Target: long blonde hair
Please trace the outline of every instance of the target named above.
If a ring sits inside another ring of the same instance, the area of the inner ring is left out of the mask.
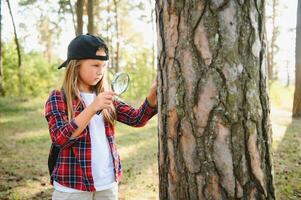
[[[82,100],[80,96],[80,91],[78,86],[79,74],[79,67],[82,63],[82,60],[70,60],[67,66],[62,87],[64,91],[67,105],[68,117],[69,121],[75,117],[73,108],[72,104],[72,100],[76,99],[77,97],[82,103]],[[93,90],[96,94],[97,95],[102,92],[107,91],[109,90],[106,75],[106,69],[103,76],[103,77],[94,87],[93,85]],[[114,105],[111,105],[111,108],[107,109],[103,109],[102,112],[105,121],[108,122],[113,125],[115,121],[116,117],[116,113]]]

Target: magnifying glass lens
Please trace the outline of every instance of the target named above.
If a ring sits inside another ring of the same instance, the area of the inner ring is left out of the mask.
[[[126,73],[120,72],[122,73],[117,73],[114,77],[112,83],[112,90],[115,92],[119,95],[126,91],[128,87],[129,81],[129,77]]]

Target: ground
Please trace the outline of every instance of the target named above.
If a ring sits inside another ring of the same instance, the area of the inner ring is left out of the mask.
[[[0,199],[50,199],[53,190],[49,182],[47,164],[47,160],[50,144],[50,140],[46,122],[43,116],[43,105],[45,99],[37,98],[29,100],[21,100],[14,98],[0,98]],[[158,199],[158,180],[157,157],[157,119],[155,116],[144,128],[133,128],[119,124],[117,126],[117,135],[118,147],[123,165],[123,169],[124,175],[119,188],[119,192],[120,200],[148,200]],[[272,106],[271,114],[271,118],[273,130],[273,155],[275,178],[275,183],[277,190],[277,199],[286,200],[296,200],[301,199],[301,120],[291,120],[290,107],[282,107]]]

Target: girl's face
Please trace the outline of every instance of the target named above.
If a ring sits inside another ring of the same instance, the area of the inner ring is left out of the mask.
[[[79,87],[80,91],[85,92],[91,92],[91,86],[93,86],[97,84],[102,78],[104,73],[104,68],[106,64],[106,61],[99,60],[93,59],[84,59],[86,60],[82,60],[82,62],[80,66],[79,67]],[[96,53],[96,55],[101,56],[105,56],[106,54],[104,50],[98,50]]]

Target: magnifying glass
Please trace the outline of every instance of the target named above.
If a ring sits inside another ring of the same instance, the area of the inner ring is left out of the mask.
[[[119,72],[115,74],[111,83],[111,87],[112,89],[118,96],[125,92],[128,88],[128,87],[130,80],[129,75],[127,73],[123,72]],[[99,115],[102,111],[103,110],[100,110],[95,114]]]
[[[119,72],[115,74],[112,81],[111,86],[112,90],[116,93],[118,94],[116,95],[121,95],[123,93],[128,89],[128,84],[129,86],[130,79],[128,74],[124,72]]]

